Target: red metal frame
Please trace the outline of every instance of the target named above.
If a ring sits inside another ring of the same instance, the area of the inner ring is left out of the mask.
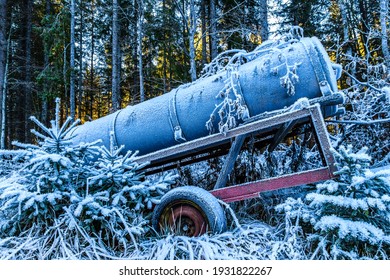
[[[330,179],[334,177],[330,171],[328,167],[321,168],[307,171],[299,173],[295,173],[282,176],[274,178],[270,178],[258,181],[223,188],[211,191],[213,195],[225,202],[233,202],[258,197],[261,192],[271,191],[286,188],[307,184],[313,183]]]
[[[212,194],[225,202],[233,202],[258,197],[261,192],[271,191],[286,188],[307,184],[314,183],[330,179],[335,177],[334,173],[336,170],[334,158],[331,149],[331,145],[322,116],[319,106],[312,106],[308,108],[316,136],[319,148],[325,167],[281,176],[243,184],[218,189],[211,191]]]

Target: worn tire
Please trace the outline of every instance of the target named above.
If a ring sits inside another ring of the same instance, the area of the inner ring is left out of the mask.
[[[205,233],[220,233],[226,231],[227,226],[225,213],[222,207],[216,198],[210,193],[202,188],[191,186],[185,186],[176,188],[170,191],[163,196],[160,203],[156,206],[153,213],[152,222],[153,228],[158,232],[163,233],[170,232],[178,235],[195,236],[201,235]]]

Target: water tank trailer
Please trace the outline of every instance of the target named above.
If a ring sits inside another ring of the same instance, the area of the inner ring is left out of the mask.
[[[154,210],[153,225],[156,229],[169,228],[179,233],[192,236],[201,234],[207,231],[220,232],[226,230],[226,219],[217,198],[227,202],[235,201],[258,196],[259,192],[295,186],[333,178],[334,164],[329,141],[323,118],[340,114],[343,110],[338,105],[343,103],[343,95],[338,92],[337,81],[341,74],[341,67],[331,62],[323,46],[317,38],[304,38],[274,41],[267,41],[251,52],[233,51],[231,56],[221,55],[208,66],[206,74],[195,82],[183,85],[165,94],[136,105],[130,106],[102,118],[80,125],[73,132],[73,143],[90,142],[101,139],[103,145],[109,147],[112,132],[115,146],[124,146],[124,150],[139,151],[138,162],[150,162],[150,168],[147,172],[151,173],[176,166],[177,161],[192,163],[195,155],[207,154],[203,159],[219,153],[220,147],[228,145],[226,161],[215,188],[212,192],[193,186],[178,187],[168,192]],[[325,167],[309,171],[266,179],[242,185],[226,187],[226,182],[244,140],[248,135],[269,133],[275,130],[273,146],[280,142],[297,122],[310,122],[314,125]]]

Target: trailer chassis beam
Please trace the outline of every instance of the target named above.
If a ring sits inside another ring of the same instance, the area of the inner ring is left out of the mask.
[[[309,184],[334,178],[335,176],[334,172],[336,171],[335,162],[331,149],[331,145],[323,118],[320,110],[318,106],[309,106],[310,117],[315,133],[321,156],[325,167],[280,176],[228,187],[215,189],[211,193],[218,198],[225,202],[233,202],[258,197],[263,192],[271,191],[298,186],[305,184]],[[292,120],[286,123],[289,125],[297,120]],[[281,140],[277,134],[277,141]]]
[[[274,178],[270,178],[258,181],[223,188],[211,191],[213,195],[225,202],[234,202],[244,200],[246,199],[259,197],[260,193],[270,191],[298,186],[306,184],[314,183],[330,179],[334,177],[330,171],[328,167],[322,168],[296,173],[286,175]]]

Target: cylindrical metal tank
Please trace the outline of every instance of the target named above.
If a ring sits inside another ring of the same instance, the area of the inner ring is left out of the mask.
[[[170,92],[134,106],[129,106],[119,111],[99,119],[80,125],[73,131],[74,143],[94,141],[101,138],[103,145],[109,146],[110,131],[114,131],[115,145],[124,145],[126,150],[139,151],[140,155],[145,154],[175,145],[183,141],[187,141],[206,136],[210,133],[206,126],[211,114],[225,99],[220,93],[226,88],[226,80],[231,74],[228,70],[179,87]],[[251,117],[267,111],[274,111],[291,105],[299,99],[305,97],[310,99],[337,92],[336,78],[341,70],[339,66],[332,64],[324,48],[317,38],[313,37],[277,45],[269,42],[257,52],[253,52],[253,58],[235,69],[235,84]],[[335,114],[337,105],[324,107],[324,114],[328,116]],[[218,118],[214,122],[214,127],[218,127]]]

